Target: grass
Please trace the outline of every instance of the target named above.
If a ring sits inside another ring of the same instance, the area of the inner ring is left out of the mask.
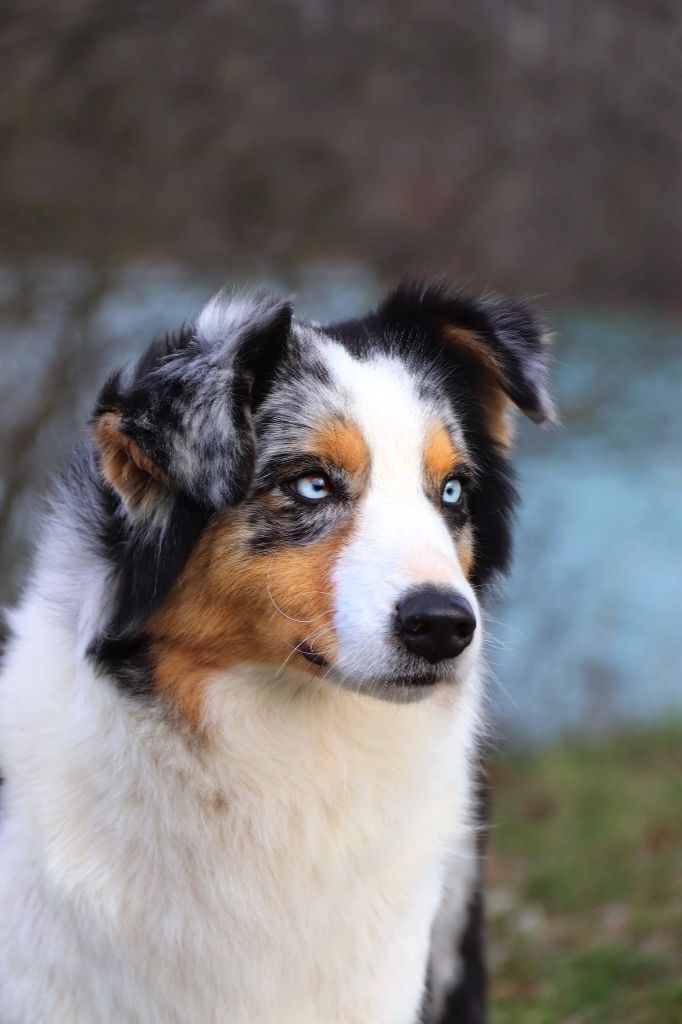
[[[488,911],[492,984],[491,1024],[682,1024],[682,727],[679,723],[592,741],[569,741],[531,753],[513,753],[494,762],[492,773],[495,806],[488,861]]]

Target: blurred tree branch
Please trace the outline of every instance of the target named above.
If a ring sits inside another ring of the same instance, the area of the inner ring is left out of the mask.
[[[682,6],[662,1],[609,0],[597,6],[507,0],[333,2],[329,0],[248,0],[110,4],[107,0],[8,1],[3,7],[1,41],[7,87],[0,99],[0,216],[4,225],[0,253],[12,259],[47,250],[115,262],[152,254],[248,270],[333,256],[362,259],[388,275],[430,268],[516,291],[550,292],[561,301],[642,302],[677,305],[682,214],[677,195],[682,174],[682,91],[678,86]]]
[[[38,380],[20,420],[5,425],[5,437],[0,464],[0,563],[3,567],[3,579],[0,596],[5,599],[10,596],[14,570],[26,552],[16,544],[16,531],[12,525],[31,486],[36,484],[36,461],[43,462],[42,469],[47,478],[64,455],[62,445],[69,440],[69,432],[59,428],[58,421],[66,410],[73,416],[77,415],[84,389],[97,373],[102,363],[102,353],[91,333],[91,320],[108,288],[108,272],[101,270],[91,270],[86,284],[78,293],[69,308],[62,327],[51,348],[49,366]],[[10,388],[13,383],[10,377],[5,387]]]

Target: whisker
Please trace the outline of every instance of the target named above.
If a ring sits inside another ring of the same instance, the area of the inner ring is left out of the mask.
[[[328,612],[323,611],[311,618],[303,619],[292,616],[279,606],[272,593],[270,585],[270,570],[267,571],[265,584],[267,594],[276,611],[290,621],[305,624],[313,622]],[[304,595],[315,594],[332,597],[333,596],[330,592],[311,590],[298,591],[292,596],[296,598]]]
[[[291,647],[290,652],[280,666],[274,678],[278,678],[282,673],[293,656],[312,640],[318,639],[321,636],[332,631],[334,627],[330,624],[313,631],[304,638],[295,646]]]
[[[486,631],[484,635],[484,644],[488,647],[492,647],[497,650],[505,651],[514,654],[516,650],[512,644],[502,640],[491,633]]]
[[[322,635],[333,630],[333,623],[329,623],[319,627],[312,631],[296,645],[287,644],[293,652],[294,651],[299,650],[301,646],[302,646],[313,640],[318,638]]]
[[[499,689],[510,702],[516,710],[519,710],[518,704],[510,692],[506,688],[490,665],[487,663],[486,668],[487,673],[492,680],[498,687]]]
[[[484,615],[484,619],[486,623],[490,623],[499,626],[516,634],[521,640],[528,640],[528,636],[517,628],[500,620],[494,618],[486,612]]]

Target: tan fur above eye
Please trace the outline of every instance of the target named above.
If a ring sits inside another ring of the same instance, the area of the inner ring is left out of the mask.
[[[313,432],[308,442],[312,453],[356,476],[364,476],[369,469],[370,455],[366,442],[359,430],[355,425],[343,419],[329,419]]]
[[[431,485],[439,490],[444,480],[453,472],[460,460],[459,454],[447,430],[442,424],[438,424],[429,431],[424,448],[424,466],[427,477]]]
[[[97,419],[92,428],[93,436],[99,452],[102,474],[107,481],[119,494],[130,511],[150,515],[170,489],[169,481],[159,468],[142,452],[137,444],[121,430],[121,416],[115,412],[105,412]]]

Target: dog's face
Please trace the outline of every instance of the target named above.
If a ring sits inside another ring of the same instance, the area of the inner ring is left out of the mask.
[[[507,563],[513,498],[508,462],[513,406],[519,406],[537,421],[552,416],[542,380],[543,349],[536,321],[521,307],[468,300],[433,289],[401,289],[365,320],[323,327],[293,322],[288,305],[259,298],[237,302],[214,301],[176,344],[150,351],[127,386],[118,376],[105,387],[94,422],[99,469],[119,501],[118,518],[132,565],[120,561],[109,637],[94,648],[123,679],[131,667],[114,664],[126,650],[143,659],[152,689],[165,694],[190,721],[199,722],[204,683],[218,673],[246,663],[271,667],[273,677],[294,671],[392,700],[413,700],[466,676],[479,653],[481,629],[477,593]]]

